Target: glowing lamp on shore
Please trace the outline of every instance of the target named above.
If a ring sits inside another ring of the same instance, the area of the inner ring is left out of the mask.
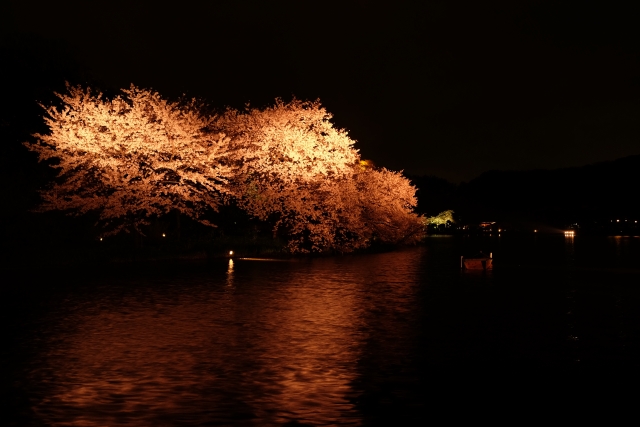
[[[565,231],[564,233],[565,237],[571,237],[575,236],[575,231],[569,230],[571,231]]]
[[[229,252],[229,256],[233,256],[234,252],[235,251],[230,250]]]
[[[166,237],[166,234],[164,233],[162,233],[162,237]]]

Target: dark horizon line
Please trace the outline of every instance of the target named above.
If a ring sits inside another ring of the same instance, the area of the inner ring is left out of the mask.
[[[553,168],[548,168],[518,169],[489,169],[482,172],[472,179],[466,180],[454,181],[434,174],[422,173],[414,173],[403,171],[403,175],[409,178],[434,178],[445,181],[450,184],[457,186],[465,185],[489,174],[504,173],[518,173],[516,174],[543,172],[554,172],[576,170],[592,167],[602,166],[633,158],[638,158],[640,161],[640,154],[633,154],[610,160],[605,160],[586,164],[579,166],[572,166]]]

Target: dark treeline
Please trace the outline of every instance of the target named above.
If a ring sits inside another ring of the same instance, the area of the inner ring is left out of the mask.
[[[550,170],[508,171],[488,171],[469,182],[456,185],[436,177],[411,177],[413,183],[418,187],[419,212],[433,216],[441,209],[453,209],[460,224],[474,224],[484,221],[495,221],[511,226],[513,230],[527,231],[533,228],[551,231],[577,223],[583,229],[596,232],[620,232],[620,226],[615,224],[618,219],[623,223],[627,220],[627,231],[636,234],[633,230],[636,219],[640,222],[640,204],[637,200],[637,192],[640,185],[640,155],[579,167]]]

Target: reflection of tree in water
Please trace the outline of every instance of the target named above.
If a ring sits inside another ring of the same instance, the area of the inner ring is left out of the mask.
[[[49,331],[50,341],[47,353],[42,355],[42,363],[34,368],[33,376],[43,383],[42,397],[33,409],[47,425],[118,426],[174,425],[176,420],[201,421],[251,413],[230,387],[222,387],[228,374],[229,356],[218,347],[229,348],[237,326],[220,316],[232,296],[219,288],[209,293],[206,287],[189,287],[193,294],[183,294],[179,288],[159,282],[128,291],[116,288],[89,301],[73,301],[69,307],[62,307],[58,321]],[[73,331],[63,326],[68,323],[77,325]]]
[[[416,272],[420,265],[421,250],[348,258],[317,259],[308,266],[296,267],[288,282],[298,286],[281,286],[282,302],[276,306],[268,304],[261,312],[261,316],[272,319],[277,327],[261,340],[260,374],[255,377],[264,389],[272,390],[264,402],[264,410],[278,413],[277,422],[293,421],[316,424],[361,425],[370,415],[362,404],[364,383],[373,389],[399,377],[409,382],[416,380],[411,370],[415,363],[407,358],[408,349],[417,344],[409,330],[414,327],[418,277]],[[384,399],[392,398],[401,407],[414,405],[414,401],[406,396],[407,388],[401,387],[385,396],[375,396]]]
[[[419,390],[427,385],[421,382],[420,369],[427,362],[420,359],[418,348],[421,344],[421,337],[416,334],[420,329],[420,314],[418,298],[425,283],[420,274],[425,254],[423,247],[408,251],[402,251],[378,255],[369,259],[360,282],[361,290],[361,308],[362,318],[361,330],[364,339],[358,366],[358,374],[352,386],[355,392],[366,391],[358,394],[358,409],[362,416],[364,422],[378,425],[417,425],[414,419],[417,416],[424,418],[424,414],[428,409]]]
[[[319,424],[360,425],[364,419],[358,397],[362,394],[362,377],[377,378],[398,375],[398,370],[414,363],[401,353],[412,345],[407,329],[413,323],[416,287],[415,258],[402,253],[291,262],[258,262],[231,260],[216,274],[158,278],[147,283],[115,282],[84,295],[70,295],[42,326],[46,344],[32,366],[31,377],[38,385],[33,411],[47,425],[169,426],[182,422],[189,424],[274,424],[292,422]]]
[[[260,312],[260,317],[272,319],[268,322],[272,328],[252,344],[260,347],[260,355],[257,359],[258,367],[254,380],[267,394],[257,397],[265,414],[275,413],[275,421],[280,422],[294,421],[327,424],[359,425],[359,415],[350,398],[353,394],[351,385],[357,374],[356,368],[360,353],[362,338],[359,330],[362,323],[358,283],[342,271],[336,270],[325,264],[321,269],[314,268],[309,271],[297,271],[290,277],[290,283],[299,285],[283,287],[281,298],[276,305],[268,304]]]

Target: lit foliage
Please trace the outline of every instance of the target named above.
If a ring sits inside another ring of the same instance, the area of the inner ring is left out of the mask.
[[[334,128],[330,121],[331,116],[318,102],[305,102],[297,100],[287,103],[278,99],[275,106],[264,109],[247,109],[244,113],[229,109],[220,122],[220,126],[231,138],[231,142],[236,158],[240,177],[235,188],[241,204],[253,214],[263,217],[273,211],[279,211],[282,206],[281,201],[286,195],[310,184],[323,180],[333,180],[341,178],[350,173],[351,167],[359,158],[357,151],[353,147],[354,141],[350,139],[345,131]]]
[[[440,225],[445,225],[448,223],[454,223],[453,212],[452,210],[447,210],[442,212],[435,216],[426,218],[427,224]]]
[[[399,173],[374,168],[371,161],[361,160],[352,140],[344,130],[336,129],[331,122],[331,115],[317,102],[305,102],[297,100],[287,103],[277,100],[276,105],[263,110],[248,108],[245,112],[227,111],[223,128],[231,137],[231,144],[237,149],[241,177],[235,184],[239,205],[251,214],[263,220],[274,219],[274,233],[281,233],[289,237],[288,246],[292,252],[331,251],[349,252],[369,245],[376,240],[386,243],[415,242],[422,234],[425,225],[413,211],[416,205],[415,188]]]
[[[330,212],[333,208],[326,199],[335,185],[350,176],[354,165],[359,159],[358,153],[353,147],[354,141],[350,139],[345,131],[334,128],[330,121],[331,115],[317,102],[306,102],[295,99],[288,104],[278,99],[274,106],[262,110],[253,108],[242,112],[229,110],[222,120],[222,126],[231,138],[231,144],[235,151],[240,177],[233,185],[238,204],[250,214],[264,220],[271,218],[275,219],[274,234],[282,229],[290,237],[289,248],[293,251],[319,250],[335,249],[329,242],[337,231],[329,222]]]
[[[368,237],[378,239],[385,243],[397,244],[402,243],[413,243],[422,238],[424,229],[422,219],[413,212],[417,204],[417,200],[415,196],[416,188],[401,173],[382,169],[367,169],[357,175],[357,182],[362,212],[362,220],[368,231]]]
[[[291,221],[290,232],[292,239],[289,243],[291,251],[318,251],[329,250],[347,252],[367,247],[376,242],[387,244],[405,244],[414,243],[421,239],[424,233],[424,220],[413,212],[417,202],[415,195],[416,190],[407,179],[397,172],[369,167],[362,168],[361,164],[352,166],[351,173],[339,180],[326,181],[318,186],[316,191],[307,193]]]
[[[152,217],[176,210],[204,223],[201,215],[210,209],[217,210],[232,170],[221,161],[227,154],[227,140],[218,133],[207,131],[213,119],[199,115],[196,100],[183,104],[167,102],[158,93],[132,87],[110,101],[99,93],[95,94],[79,87],[68,87],[68,94],[56,94],[62,102],[62,108],[46,107],[45,123],[49,126],[49,134],[36,134],[37,143],[26,145],[38,153],[40,160],[52,160],[59,173],[56,182],[42,194],[43,200],[42,210],[62,210],[77,214],[84,214],[91,211],[98,213],[100,221],[111,234],[121,231],[139,230]]]
[[[39,154],[41,160],[54,160],[59,171],[58,180],[43,193],[43,210],[59,209],[80,215],[94,210],[111,232],[138,230],[151,218],[175,210],[208,225],[202,214],[209,210],[216,210],[223,201],[232,201],[251,215],[265,221],[272,221],[275,234],[286,235],[291,252],[352,251],[378,242],[394,244],[415,242],[422,236],[426,220],[414,213],[416,188],[400,173],[374,167],[372,163],[361,159],[346,131],[334,128],[330,115],[319,103],[294,100],[288,103],[278,100],[274,106],[264,109],[229,110],[219,117],[203,117],[196,102],[172,103],[162,99],[157,93],[132,87],[112,100],[78,87],[69,87],[69,94],[58,94],[64,106],[60,109],[48,107],[46,120],[50,133],[36,136],[37,142],[27,146]]]

